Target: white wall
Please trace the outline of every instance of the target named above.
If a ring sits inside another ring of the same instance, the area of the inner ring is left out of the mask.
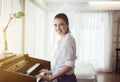
[[[119,17],[120,19],[120,10],[116,10],[118,11],[114,11],[113,16],[114,14],[113,23],[112,36],[113,40],[112,38],[113,42],[112,40],[113,44],[112,42],[113,46],[112,44],[112,60],[113,72],[115,72],[116,60],[116,50],[115,52],[116,46],[116,38],[118,37],[114,36],[117,34],[117,23],[115,22]],[[119,49],[120,47],[120,42],[118,47]],[[119,29],[120,27],[120,21],[119,23]],[[120,41],[120,36],[119,38],[119,43]],[[120,28],[119,31],[120,32]],[[119,33],[119,34],[120,34],[120,33]]]

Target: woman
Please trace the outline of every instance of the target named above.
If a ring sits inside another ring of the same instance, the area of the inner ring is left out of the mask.
[[[54,26],[55,30],[59,35],[60,36],[61,36],[60,40],[57,43],[57,48],[54,55],[55,57],[55,65],[52,71],[50,71],[45,69],[41,70],[46,73],[52,73],[52,76],[50,77],[43,76],[41,75],[42,76],[38,75],[37,77],[40,77],[45,80],[49,82],[77,82],[76,77],[74,74],[74,67],[76,56],[76,46],[75,41],[71,34],[70,35],[69,25],[68,16],[67,18],[66,14],[62,13],[58,14],[57,14],[54,19]]]

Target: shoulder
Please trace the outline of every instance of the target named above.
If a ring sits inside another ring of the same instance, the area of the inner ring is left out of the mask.
[[[73,36],[72,37],[71,33],[67,33],[69,34],[66,34],[65,39],[66,37],[66,41],[74,41],[75,43],[75,40]]]

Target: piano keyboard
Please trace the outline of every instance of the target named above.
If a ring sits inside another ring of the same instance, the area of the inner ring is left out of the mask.
[[[36,59],[38,58],[31,57],[27,54],[23,54],[19,55],[16,55],[7,57],[0,59],[0,82],[7,82],[5,81],[14,82],[36,82],[36,77],[37,79],[36,75],[40,73],[38,72],[42,69],[49,69],[50,71],[50,61],[45,60],[41,59]],[[42,80],[42,79],[38,82],[44,82],[46,82]],[[44,73],[40,74],[43,75],[44,75]]]
[[[38,67],[40,66],[40,63],[37,63],[34,65],[25,72],[28,74],[29,74],[33,71]]]

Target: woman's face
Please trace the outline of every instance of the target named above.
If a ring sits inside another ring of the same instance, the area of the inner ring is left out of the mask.
[[[54,24],[55,30],[60,36],[64,36],[68,31],[68,24],[66,24],[65,20],[64,20],[60,18],[55,18],[54,20]]]

